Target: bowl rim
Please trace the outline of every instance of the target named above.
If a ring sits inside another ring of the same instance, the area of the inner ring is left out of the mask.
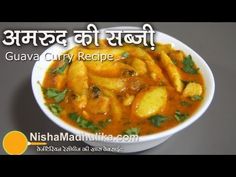
[[[148,135],[139,136],[139,141],[135,142],[137,143],[159,139],[165,137],[170,136],[182,130],[190,125],[202,116],[208,108],[213,99],[215,90],[215,82],[213,74],[210,68],[204,59],[192,49],[188,46],[182,42],[175,38],[169,35],[159,31],[154,30],[157,34],[162,35],[178,43],[183,46],[186,50],[190,52],[196,56],[198,56],[193,59],[195,60],[199,60],[199,61],[204,67],[204,68],[208,74],[209,79],[210,83],[206,83],[209,84],[209,88],[211,88],[208,95],[205,94],[204,98],[204,102],[202,103],[201,108],[199,108],[195,111],[193,115],[183,122],[169,129],[159,132]],[[36,100],[36,101],[40,108],[48,118],[60,127],[67,131],[77,135],[81,135],[86,136],[93,137],[96,135],[94,134],[86,131],[79,128],[77,128],[69,124],[62,120],[58,117],[51,113],[44,103],[40,102],[39,96],[40,97],[39,93],[37,93],[36,85],[37,85],[38,80],[35,80],[36,74],[36,69],[42,59],[40,56],[40,60],[36,61],[33,67],[32,73],[31,76],[31,83],[33,94]],[[116,26],[118,27],[104,28],[99,30],[101,34],[102,33],[106,30],[115,29],[140,29],[139,27],[131,26]],[[117,141],[117,137],[113,137],[113,140],[109,141],[105,141],[103,142],[125,143],[133,143],[129,141]],[[49,51],[58,45],[56,43],[45,50],[41,55],[41,56],[48,51]],[[206,86],[206,84],[205,77],[203,75],[204,82]],[[49,66],[51,62],[48,62],[48,67]],[[67,38],[69,39],[73,37],[74,36]],[[158,42],[157,40],[155,37],[155,41]],[[43,96],[42,94],[41,92],[41,96]],[[102,136],[104,135],[100,135],[98,136]]]

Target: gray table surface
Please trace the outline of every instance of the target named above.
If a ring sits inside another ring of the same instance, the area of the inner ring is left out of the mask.
[[[209,65],[213,72],[216,84],[216,92],[212,103],[203,117],[190,126],[173,136],[161,145],[146,151],[140,152],[134,154],[236,154],[236,97],[236,68],[236,23],[151,23],[154,27],[160,31],[175,37],[188,45],[203,57]],[[47,118],[39,108],[32,94],[30,79],[34,61],[18,62],[9,62],[5,60],[5,52],[10,51],[17,53],[36,53],[40,54],[46,49],[42,47],[33,47],[31,44],[23,47],[5,47],[1,42],[0,51],[0,91],[0,141],[9,130],[19,130],[27,134],[30,132],[54,133],[63,132],[63,130],[57,126]],[[0,23],[1,41],[3,37],[2,31],[6,29],[65,29],[70,31],[84,27],[89,23]],[[98,28],[128,25],[135,26],[140,26],[144,23],[96,23]],[[37,152],[36,148],[30,147],[25,154],[52,154],[48,153]],[[63,142],[54,145],[68,145],[85,146],[84,142],[67,143]],[[110,153],[103,153],[80,152],[76,153],[66,153],[69,154],[112,154]],[[0,150],[0,154],[5,154],[1,145]]]

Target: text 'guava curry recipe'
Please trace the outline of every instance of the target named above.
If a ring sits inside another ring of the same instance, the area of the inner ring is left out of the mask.
[[[46,104],[51,112],[67,123],[76,127],[93,133],[100,132],[105,134],[114,135],[125,134],[130,135],[132,134],[145,135],[157,133],[175,126],[184,121],[196,111],[203,100],[204,90],[204,81],[199,69],[190,55],[186,55],[183,51],[176,50],[169,44],[162,44],[158,43],[154,51],[146,47],[134,45],[125,45],[121,47],[109,47],[105,40],[100,40],[100,47],[92,46],[85,47],[81,46],[77,46],[62,54],[59,60],[53,61],[46,73],[42,86],[42,90],[44,95]],[[110,57],[108,60],[98,61],[100,53]],[[91,59],[92,55],[95,58]]]

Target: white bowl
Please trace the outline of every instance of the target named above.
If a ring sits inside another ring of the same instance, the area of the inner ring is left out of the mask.
[[[156,31],[157,34],[155,38],[155,42],[166,43],[171,43],[175,49],[179,49],[183,51],[188,55],[190,54],[196,64],[199,68],[204,78],[205,88],[205,93],[204,98],[200,106],[197,110],[192,116],[182,123],[170,129],[157,133],[149,135],[140,136],[138,142],[129,142],[123,141],[119,142],[115,139],[112,141],[86,141],[86,143],[92,146],[109,147],[120,147],[121,151],[119,152],[136,152],[146,150],[160,144],[169,138],[169,137],[190,125],[202,116],[212,101],[215,89],[215,85],[214,78],[212,72],[207,64],[202,57],[189,47],[180,41],[166,34]],[[72,126],[62,120],[51,113],[45,103],[43,95],[40,86],[37,82],[42,83],[47,69],[52,61],[46,61],[44,57],[46,53],[51,53],[55,55],[61,54],[64,51],[71,48],[76,45],[73,41],[73,36],[68,39],[68,46],[65,48],[57,44],[50,47],[40,56],[40,60],[36,62],[33,68],[31,82],[34,96],[38,104],[42,110],[47,116],[50,119],[59,126],[68,131],[74,134],[79,135],[94,137],[95,135],[78,128]],[[110,29],[138,29],[135,27],[115,27]],[[104,30],[108,30],[106,29],[100,30],[101,35],[99,36],[104,39]]]

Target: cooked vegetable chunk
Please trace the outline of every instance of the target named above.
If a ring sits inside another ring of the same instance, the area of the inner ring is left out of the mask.
[[[127,96],[123,101],[123,105],[125,106],[127,106],[131,105],[135,97],[134,95],[131,95]]]
[[[116,96],[112,91],[105,89],[103,89],[104,94],[110,98],[111,111],[113,120],[117,121],[121,121],[120,120],[122,117],[122,108],[120,103]]]
[[[89,73],[89,78],[93,84],[97,85],[101,87],[102,87],[116,91],[120,91],[125,88],[125,83],[124,79],[120,78],[116,78],[102,77],[95,75],[91,73]]]
[[[135,58],[132,63],[132,65],[135,70],[138,74],[138,75],[142,75],[148,72],[147,71],[147,70],[145,62],[144,62],[141,60],[137,58]]]
[[[155,81],[166,82],[166,79],[163,74],[161,69],[155,62],[149,54],[144,50],[140,48],[132,46],[127,46],[125,47],[124,47],[126,51],[129,51],[127,52],[135,54],[136,57],[142,59],[146,64],[151,76]]]
[[[183,92],[183,96],[186,97],[192,97],[198,95],[196,96],[201,96],[203,91],[202,86],[200,84],[192,82],[191,82],[189,83],[188,83]]]
[[[151,87],[150,89],[140,92],[136,97],[133,103],[132,104],[132,114],[140,118],[149,118],[149,117],[161,112],[165,107],[167,100],[167,92],[166,88],[162,86],[163,87]]]
[[[83,62],[76,60],[74,61],[73,61],[70,67],[68,72],[67,83],[68,88],[72,90],[76,96],[75,100],[74,101],[75,106],[79,108],[80,109],[85,107],[87,103],[88,91],[88,81],[87,70]]]
[[[161,62],[166,70],[171,81],[178,92],[182,92],[184,85],[183,85],[180,73],[179,73],[177,68],[173,63],[169,56],[164,52],[162,50],[161,55]]]

